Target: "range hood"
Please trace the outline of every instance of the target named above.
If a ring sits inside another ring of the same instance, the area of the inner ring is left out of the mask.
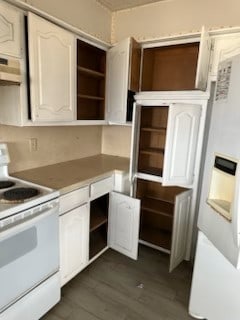
[[[1,58],[0,56],[0,85],[18,85],[21,83],[20,66],[20,62],[16,59],[9,59]]]

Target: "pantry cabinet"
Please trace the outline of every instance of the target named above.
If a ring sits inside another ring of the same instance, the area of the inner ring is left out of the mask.
[[[7,55],[15,57],[20,58],[22,54],[22,39],[21,28],[23,28],[23,14],[19,10],[3,1],[0,1],[0,54]]]
[[[71,121],[75,119],[76,107],[75,99],[76,91],[76,78],[74,65],[76,65],[76,47],[75,38],[73,34],[29,12],[28,17],[28,35],[30,80],[31,116],[32,121],[37,122],[41,122],[46,121],[50,122],[59,121]]]
[[[176,187],[163,187],[160,183],[138,179],[136,180],[136,197],[141,200],[140,238],[140,242],[151,246],[152,247],[170,254],[170,264],[169,268],[170,272],[176,267],[185,259],[187,240],[187,235],[189,224],[189,220],[191,200],[192,190],[188,190],[184,188]]]
[[[133,179],[135,174],[139,177],[156,181],[161,182],[165,185],[184,185],[182,186],[192,185],[194,177],[194,170],[200,123],[202,109],[201,104],[181,103],[167,103],[162,101],[162,104],[156,101],[156,105],[151,105],[153,101],[147,102],[146,100],[145,105],[135,105],[133,135],[131,158],[131,168],[130,172]]]
[[[211,49],[211,40],[207,32],[203,27],[201,34],[201,40],[190,42],[181,42],[178,44],[170,45],[172,44],[165,45],[164,43],[157,45],[146,45],[143,47],[142,60],[141,91],[171,91],[192,90],[197,89],[205,91],[207,87],[209,61]]]

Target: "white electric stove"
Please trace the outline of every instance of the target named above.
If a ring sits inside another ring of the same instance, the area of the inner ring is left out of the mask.
[[[38,320],[52,307],[60,300],[59,252],[59,202],[58,198],[59,194],[57,191],[9,176],[8,171],[9,156],[6,144],[0,144],[0,282],[1,286],[0,295],[0,320]]]

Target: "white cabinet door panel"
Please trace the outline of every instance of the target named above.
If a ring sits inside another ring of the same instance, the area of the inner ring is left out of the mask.
[[[86,204],[65,214],[60,217],[60,264],[61,284],[62,286],[71,279],[86,266],[88,261],[89,243],[89,206]]]
[[[0,53],[3,54],[17,57],[21,57],[21,47],[22,43],[21,38],[21,27],[23,30],[22,20],[22,14],[15,8],[2,1],[0,3]]]
[[[140,212],[140,200],[132,198],[122,194],[113,192],[110,193],[109,214],[108,241],[108,245],[113,249],[133,259],[137,259],[138,251],[139,228]]]
[[[164,155],[163,178],[162,185],[180,185],[187,186],[193,184],[195,162],[198,138],[199,128],[202,108],[201,105],[185,104],[172,104],[169,108],[165,154]]]
[[[76,71],[75,73],[76,61],[76,45],[74,35],[55,25],[33,14],[29,13],[28,18],[29,42],[30,85],[32,121],[69,121],[75,119]]]
[[[204,27],[202,28],[201,37],[199,51],[197,69],[196,75],[195,88],[204,91],[207,89],[208,78],[209,70],[209,64],[211,49],[211,39],[208,33],[205,29]]]
[[[107,62],[106,85],[106,100],[107,116],[107,120],[111,122],[122,123],[126,123],[127,97],[128,92],[129,72],[130,48],[130,38],[127,38],[116,45],[107,52]]]
[[[176,197],[176,201],[174,211],[174,216],[172,236],[171,252],[170,259],[170,266],[169,270],[170,272],[180,264],[184,260],[186,252],[186,248],[188,231],[189,220],[190,208],[191,202],[192,190],[190,190],[180,194]]]
[[[218,67],[219,63],[220,62],[233,56],[240,54],[240,34],[237,34],[233,35],[224,35],[215,39],[214,42],[214,48],[212,56],[211,76],[217,76]]]

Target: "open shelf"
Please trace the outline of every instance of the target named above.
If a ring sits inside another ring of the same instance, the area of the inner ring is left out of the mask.
[[[106,247],[107,247],[107,226],[108,225],[104,224],[90,233],[89,246],[89,259],[91,259],[100,252]]]
[[[77,66],[77,70],[78,70],[80,74],[84,74],[90,76],[98,78],[105,78],[105,74],[104,73],[93,70],[79,66]]]
[[[140,149],[140,153],[145,154],[155,155],[156,153],[158,156],[159,152],[160,154],[163,153],[164,153],[164,149],[160,148],[146,148],[144,149]]]
[[[174,208],[174,204],[167,201],[156,199],[152,197],[144,197],[143,199],[142,197],[141,206],[142,210],[143,210],[158,214],[172,218],[173,218]]]
[[[168,115],[168,107],[164,106],[156,106],[152,107],[144,106],[141,109],[141,122],[140,131],[139,146],[138,167],[138,171],[144,173],[153,175],[162,176],[162,172],[164,159],[164,154],[166,139],[166,131]]]
[[[139,172],[152,175],[158,176],[162,177],[162,172],[164,171],[160,168],[150,167],[144,167],[140,169],[139,168]]]
[[[90,226],[90,232],[91,232],[98,228],[104,224],[107,224],[108,220],[108,219],[105,212],[99,208],[96,208],[94,214],[91,215]]]
[[[77,120],[104,120],[105,116],[105,85],[106,63],[106,53],[105,51],[79,40],[77,40]]]
[[[90,259],[104,248],[107,246],[107,240],[108,218],[109,196],[109,194],[100,197],[90,202],[90,236],[89,234],[90,240],[89,238],[90,244],[89,255]]]
[[[171,242],[173,225],[176,196],[186,190],[186,189],[179,187],[163,187],[161,183],[139,179],[137,179],[137,190],[136,194],[137,198],[141,200],[140,230],[140,239],[151,244],[158,246],[167,250],[170,250],[171,246]]]
[[[88,95],[78,94],[77,97],[80,98],[85,99],[96,100],[100,100],[101,101],[105,99],[104,97],[94,96]]]
[[[163,127],[141,127],[141,131],[148,132],[163,133],[167,132],[166,131],[166,126],[165,128]]]
[[[169,250],[171,249],[171,241],[172,233],[165,230],[158,229],[150,226],[142,226],[140,230],[140,240],[142,240],[148,242],[164,249]]]
[[[151,48],[145,48],[143,52],[142,82],[141,91],[168,91],[191,90],[195,89],[195,83],[199,49],[199,41],[194,43],[191,43],[174,45]]]

